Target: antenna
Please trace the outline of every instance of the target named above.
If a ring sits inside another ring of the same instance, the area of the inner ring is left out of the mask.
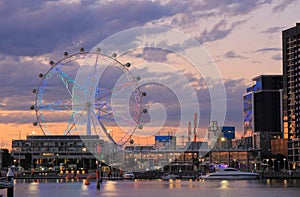
[[[189,120],[188,125],[188,142],[191,142],[191,123]]]
[[[194,128],[193,132],[194,136],[194,142],[196,142],[197,138],[197,133],[196,135],[197,127],[197,122],[198,118],[197,117],[197,113],[194,113]]]

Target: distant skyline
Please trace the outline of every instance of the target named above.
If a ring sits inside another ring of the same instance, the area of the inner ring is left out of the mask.
[[[172,28],[182,32],[196,39],[210,54],[217,64],[223,79],[227,95],[227,112],[225,124],[235,126],[238,133],[242,133],[243,106],[242,96],[252,83],[252,78],[264,74],[282,74],[282,53],[281,34],[282,30],[292,27],[300,20],[299,16],[300,2],[296,0],[223,0],[181,1],[170,0],[158,1],[136,1],[126,0],[118,1],[110,0],[106,1],[88,0],[56,0],[42,1],[30,0],[0,1],[0,85],[0,130],[1,136],[0,145],[6,146],[10,144],[11,138],[18,139],[20,130],[22,139],[33,131],[37,134],[41,134],[39,128],[31,126],[36,116],[28,109],[34,102],[34,94],[30,91],[38,86],[39,82],[38,74],[46,72],[49,68],[48,64],[49,60],[59,60],[65,51],[72,53],[77,52],[81,46],[89,50],[102,40],[116,33],[130,28],[148,26],[160,26]],[[198,126],[204,131],[207,127],[209,121],[205,115]],[[143,59],[151,57],[144,50]],[[202,104],[205,112],[205,98]],[[201,86],[200,80],[196,83]]]

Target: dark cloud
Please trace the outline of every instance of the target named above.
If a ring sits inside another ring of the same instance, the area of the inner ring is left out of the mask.
[[[281,61],[282,59],[282,55],[281,54],[277,54],[271,57],[273,58],[271,59]]]
[[[9,123],[24,124],[30,124],[35,121],[36,121],[35,116],[33,113],[29,113],[25,111],[16,111],[18,112],[8,113],[1,113],[0,116],[0,123],[9,124]]]
[[[262,32],[263,33],[269,34],[281,32],[285,27],[283,26],[274,26],[276,27],[271,27]]]
[[[0,98],[2,103],[6,103],[0,108],[7,110],[11,110],[15,109],[18,110],[22,110],[29,109],[29,106],[33,104],[35,97],[32,93],[32,89],[37,87],[39,83],[40,79],[38,77],[38,73],[45,73],[49,66],[42,64],[38,61],[31,60],[29,61],[24,61],[19,58],[14,58],[8,57],[0,63],[0,82],[1,86],[0,91]]]
[[[246,59],[248,58],[237,54],[233,51],[227,51],[229,52],[225,53],[224,57],[230,59],[235,58],[242,59]]]
[[[215,10],[215,9],[219,10],[219,14],[224,15],[231,15],[229,16],[236,15],[241,15],[246,14],[252,11],[258,7],[264,4],[268,4],[272,2],[272,0],[254,0],[250,1],[244,0],[225,0],[221,1],[217,0],[212,0],[208,1],[203,1],[200,3],[194,6],[195,9],[206,10]]]
[[[243,20],[234,22],[231,24],[227,24],[229,23],[225,20],[221,20],[221,21],[214,25],[212,29],[210,30],[205,29],[197,39],[200,43],[208,42],[212,42],[218,40],[223,39],[229,35],[237,26],[245,22],[247,22]]]
[[[256,60],[251,62],[254,64],[260,64],[261,62],[262,61],[258,61]]]
[[[169,53],[168,51],[156,48],[145,47],[147,48],[143,48],[143,52],[142,56],[144,60],[151,62],[153,61],[158,62],[163,62],[167,61],[167,56]]]
[[[68,4],[53,0],[45,1],[28,0],[24,1],[5,1],[0,1],[0,53],[10,57],[0,56],[0,82],[1,86],[0,93],[0,110],[22,110],[24,114],[17,113],[0,116],[0,122],[33,122],[28,107],[34,103],[35,95],[31,93],[32,88],[38,87],[40,79],[36,76],[40,73],[44,73],[50,68],[37,59],[25,60],[21,56],[49,56],[54,59],[61,57],[64,51],[71,51],[82,46],[89,49],[103,39],[122,30],[143,25],[155,20],[165,20],[165,17],[173,17],[171,23],[175,27],[196,24],[199,19],[204,20],[213,16],[229,17],[245,15],[262,5],[270,3],[270,0],[227,0],[221,1],[217,0],[203,1],[171,1],[162,3],[158,1],[132,1],[128,0],[116,1],[83,1],[79,4]],[[225,79],[228,108],[226,122],[236,126],[234,121],[241,122],[242,95],[246,87],[243,80]],[[231,32],[246,21],[241,19],[231,23],[229,19],[215,22],[214,26],[201,32],[197,39],[201,42],[211,42],[226,38]],[[196,89],[201,111],[201,122],[200,127],[206,128],[210,117],[210,97],[209,92],[204,81],[190,74],[186,77],[192,82],[198,83]],[[178,102],[172,93],[165,88],[155,87],[151,98],[168,105],[168,115],[178,121]],[[157,51],[144,50],[143,56],[150,62],[154,55],[161,61],[165,60],[167,53],[163,54]],[[64,95],[64,89],[55,89],[60,81],[56,81],[51,84],[57,95]],[[283,10],[290,3],[295,1],[284,1],[273,10],[277,11]],[[225,54],[229,58],[243,58],[243,56],[236,54],[233,50]],[[263,48],[255,52],[272,51],[279,51],[279,48]],[[105,75],[102,81],[110,81],[115,75]],[[265,31],[271,33],[279,29],[273,28]]]
[[[284,11],[285,8],[294,3],[298,1],[296,0],[282,0],[281,3],[273,8],[273,12],[280,12]]]
[[[174,15],[174,11],[169,5],[163,5],[158,2],[142,1],[127,1],[109,2],[94,4],[90,3],[74,4],[52,3],[41,1],[37,3],[34,1],[30,1],[25,5],[19,5],[12,1],[3,1],[1,7],[2,11],[0,15],[4,15],[10,9],[5,18],[0,19],[1,30],[0,35],[1,40],[0,51],[1,53],[13,55],[37,55],[52,52],[59,47],[67,48],[71,45],[80,45],[89,48],[93,46],[106,37],[122,30],[137,26],[141,26],[148,22],[166,16]]]
[[[143,25],[154,20],[163,20],[164,17],[172,17],[178,14],[183,14],[179,17],[173,18],[171,24],[183,25],[192,24],[200,18],[205,18],[218,15],[229,15],[246,14],[263,4],[270,3],[266,0],[241,1],[231,0],[220,1],[216,0],[201,2],[184,2],[170,1],[163,3],[159,1],[132,1],[128,0],[120,1],[82,1],[78,3],[67,4],[62,1],[40,1],[30,0],[25,2],[21,1],[1,1],[0,10],[0,22],[1,28],[0,37],[1,39],[0,52],[5,54],[14,55],[28,55],[32,56],[70,48],[85,46],[86,48],[90,48],[100,41],[108,36],[125,29]],[[244,21],[239,21],[228,24],[222,19],[211,31],[205,30],[200,37],[200,41],[212,41],[224,38],[238,25]]]
[[[253,52],[263,52],[276,51],[280,51],[283,49],[279,48],[263,48],[259,49]]]

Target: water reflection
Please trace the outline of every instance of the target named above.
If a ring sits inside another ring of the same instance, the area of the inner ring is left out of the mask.
[[[29,192],[33,194],[36,193],[37,190],[38,192],[38,182],[34,182],[30,183],[28,187],[28,191],[31,191]]]
[[[227,189],[229,184],[228,181],[229,180],[222,180],[220,183],[220,189]]]
[[[45,197],[62,196],[93,196],[110,197],[108,196],[137,197],[141,196],[146,197],[173,196],[171,197],[194,196],[245,196],[246,193],[249,196],[300,196],[300,180],[271,180],[249,181],[229,181],[225,180],[219,181],[214,180],[201,181],[179,180],[168,181],[154,180],[141,180],[129,181],[125,180],[121,181],[104,181],[101,185],[101,189],[97,191],[95,181],[92,181],[90,185],[84,185],[83,181],[73,180],[75,181],[57,180],[49,180],[47,181],[39,180],[35,182],[32,178],[30,183],[23,180],[17,180],[15,186],[15,196],[21,197],[30,196],[41,196]]]

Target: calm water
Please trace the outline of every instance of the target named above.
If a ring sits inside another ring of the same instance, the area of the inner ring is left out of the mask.
[[[96,182],[91,182],[89,186],[84,185],[82,181],[77,181],[75,180],[66,182],[65,180],[45,180],[38,182],[24,181],[18,180],[15,184],[15,197],[62,197],[88,196],[90,197],[94,196],[109,197],[119,196],[126,197],[169,197],[167,196],[178,197],[199,196],[212,197],[216,196],[218,197],[233,196],[242,197],[247,196],[256,197],[265,196],[263,197],[271,196],[286,197],[295,196],[300,197],[300,180],[264,180],[242,181],[218,181],[214,180],[200,181],[161,181],[157,180],[153,181],[140,180],[132,181],[104,181],[100,190],[96,190]],[[4,197],[6,196],[6,190],[0,190],[0,194]]]

